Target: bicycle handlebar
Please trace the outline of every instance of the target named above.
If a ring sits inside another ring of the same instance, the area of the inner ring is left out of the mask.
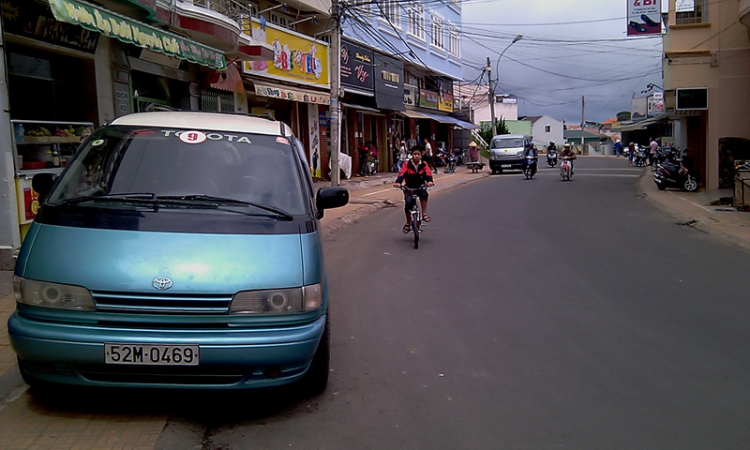
[[[428,189],[428,185],[423,185],[417,188],[410,188],[406,186],[400,186],[399,189],[406,193],[407,192],[411,194],[415,193],[415,192]]]

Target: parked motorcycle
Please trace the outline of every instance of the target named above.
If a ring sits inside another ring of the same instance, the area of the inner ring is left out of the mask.
[[[452,153],[448,153],[446,157],[445,158],[446,165],[444,171],[444,173],[454,173],[457,163],[458,158]]]
[[[438,148],[435,154],[435,157],[434,161],[435,167],[442,167],[446,166],[447,162],[446,163],[447,152],[442,148]]]
[[[671,158],[659,164],[654,174],[654,180],[659,190],[664,190],[668,187],[676,187],[688,192],[693,192],[697,190],[698,186],[697,180],[691,175],[686,167],[682,164],[682,160],[678,158]]]
[[[526,156],[525,161],[524,171],[525,179],[531,179],[535,175],[537,168],[537,158],[533,156]]]
[[[456,166],[458,166],[463,165],[466,160],[466,149],[460,148],[454,150],[454,154],[457,158],[456,162]]]
[[[639,145],[636,147],[635,160],[635,166],[638,167],[645,167],[647,164],[647,160],[646,149]]]
[[[367,164],[367,174],[371,176],[376,175],[378,172],[378,163],[379,163],[378,159],[374,158],[370,158],[370,159]]]
[[[558,160],[557,151],[554,149],[548,149],[547,154],[547,162],[550,167],[555,167],[557,164]]]

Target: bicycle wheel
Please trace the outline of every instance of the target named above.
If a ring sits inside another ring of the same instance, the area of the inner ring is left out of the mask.
[[[414,249],[418,249],[419,245],[419,241],[421,224],[421,215],[418,209],[415,208],[411,214],[411,219],[412,229],[414,240]]]

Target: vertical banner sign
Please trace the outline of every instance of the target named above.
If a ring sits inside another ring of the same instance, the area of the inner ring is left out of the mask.
[[[322,178],[320,156],[320,126],[318,106],[313,104],[308,104],[308,117],[310,150],[309,163],[312,177],[317,178]]]
[[[628,0],[627,31],[627,36],[657,34],[661,34],[661,0]]]
[[[360,46],[346,40],[342,40],[340,57],[341,59],[341,69],[340,73],[341,79],[341,85],[367,92],[374,92],[373,61],[374,58],[373,51]]]
[[[403,75],[404,69],[401,61],[378,52],[374,52],[374,87],[376,103],[377,107],[380,108],[395,111],[401,111],[405,110],[403,95],[404,90]]]

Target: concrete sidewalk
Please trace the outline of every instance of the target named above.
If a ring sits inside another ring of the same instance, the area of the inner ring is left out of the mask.
[[[659,191],[653,179],[653,174],[649,168],[645,168],[643,176],[639,179],[638,188],[639,192],[649,201],[661,209],[671,214],[678,224],[692,227],[742,248],[750,251],[750,212],[739,211],[731,205],[731,199],[733,195],[733,189],[703,190],[691,193],[670,189],[663,191]]]
[[[10,347],[7,331],[7,319],[16,307],[12,291],[12,272],[0,270],[0,431],[0,448],[10,450],[26,450],[34,448],[84,449],[135,449],[150,450],[162,448],[159,441],[169,417],[165,415],[143,417],[104,412],[96,414],[76,414],[39,403],[26,393],[26,387],[18,372],[15,355]],[[738,212],[725,205],[713,205],[717,200],[733,195],[731,190],[708,191],[689,193],[673,190],[659,191],[653,181],[653,173],[647,167],[637,185],[639,193],[659,208],[673,215],[677,223],[689,226],[719,237],[750,251],[750,212]],[[328,234],[380,208],[396,206],[403,202],[402,193],[391,186],[396,177],[396,173],[383,173],[372,177],[345,179],[339,184],[350,190],[350,203],[344,207],[327,211],[321,221],[324,234]],[[461,165],[454,174],[439,173],[435,175],[436,186],[432,189],[432,193],[490,176],[489,168],[474,174]],[[330,182],[315,182],[315,188],[330,186]]]

